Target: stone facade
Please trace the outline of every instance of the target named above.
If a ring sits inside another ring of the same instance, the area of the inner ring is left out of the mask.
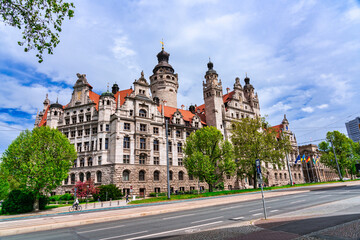
[[[248,77],[244,78],[245,86],[241,86],[239,77],[235,79],[234,89],[223,94],[222,83],[213,67],[213,63],[209,62],[203,85],[204,104],[191,106],[186,111],[183,106],[177,109],[178,76],[169,62],[169,54],[163,50],[157,55],[158,63],[155,67],[148,83],[143,72],[130,89],[120,90],[117,84],[100,95],[94,92],[92,86],[88,82],[85,74],[78,74],[70,102],[63,106],[57,102],[50,105],[50,100],[46,97],[43,110],[36,115],[35,126],[48,126],[59,129],[77,149],[78,157],[63,184],[56,192],[61,193],[71,191],[76,181],[84,181],[90,178],[94,180],[96,184],[115,184],[127,194],[133,188],[133,194],[140,195],[147,195],[152,192],[167,192],[166,167],[166,133],[168,136],[170,168],[172,174],[171,191],[187,191],[207,188],[206,183],[200,183],[187,174],[186,170],[183,166],[183,157],[182,148],[187,137],[192,132],[207,125],[216,126],[223,134],[226,139],[230,138],[229,132],[232,121],[247,117],[253,118],[260,116],[260,107],[258,97]],[[269,185],[281,185],[289,182],[286,175],[287,167],[280,169],[276,167],[268,166],[267,176]],[[224,184],[227,189],[251,187],[252,183],[246,179],[240,180],[234,177],[224,176]],[[290,156],[290,162],[294,161],[294,152]],[[287,128],[284,133],[294,136]],[[168,121],[168,132],[164,129]],[[294,173],[298,174],[298,169],[294,167]],[[296,145],[295,137],[292,144]]]

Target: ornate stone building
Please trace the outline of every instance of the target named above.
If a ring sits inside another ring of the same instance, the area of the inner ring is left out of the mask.
[[[225,138],[229,138],[229,129],[233,120],[249,117],[253,118],[261,115],[258,97],[248,77],[244,78],[245,84],[243,88],[238,77],[235,81],[233,91],[223,94],[222,83],[213,67],[213,63],[209,62],[204,78],[203,85],[204,104],[199,106],[190,106],[188,110],[177,108],[177,93],[179,85],[178,76],[169,62],[169,54],[163,50],[157,54],[158,63],[154,68],[149,83],[142,72],[140,78],[134,81],[132,89],[120,90],[117,84],[112,85],[112,91],[105,92],[100,95],[94,92],[87,79],[85,74],[78,74],[70,102],[64,106],[56,102],[51,105],[47,96],[44,102],[44,109],[36,117],[35,126],[48,126],[59,129],[77,149],[78,157],[69,173],[68,178],[64,180],[63,186],[57,189],[57,193],[61,194],[72,189],[76,181],[84,181],[91,178],[98,184],[115,184],[127,194],[132,187],[134,194],[146,195],[152,192],[166,192],[166,134],[168,134],[169,142],[170,177],[171,191],[187,191],[207,187],[205,183],[200,183],[187,173],[183,165],[183,155],[182,148],[187,137],[192,132],[207,125],[215,126],[223,133]],[[249,187],[247,180],[237,181],[234,177],[226,176],[224,180],[226,188],[243,187]],[[284,180],[279,172],[279,179],[270,183],[274,185],[285,183],[286,176],[284,171]],[[285,170],[269,169],[269,180],[274,175],[273,171],[281,171]],[[169,121],[169,130],[165,133],[165,120]],[[290,133],[286,127],[285,134]]]

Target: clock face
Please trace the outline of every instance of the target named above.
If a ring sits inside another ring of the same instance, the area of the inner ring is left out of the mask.
[[[78,91],[77,94],[77,100],[80,101],[81,97],[81,91]]]

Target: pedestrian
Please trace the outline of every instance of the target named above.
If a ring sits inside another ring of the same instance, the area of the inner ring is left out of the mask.
[[[126,198],[126,203],[130,202],[129,201],[129,195],[127,193]]]

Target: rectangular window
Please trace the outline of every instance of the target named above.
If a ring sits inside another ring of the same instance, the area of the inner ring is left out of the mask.
[[[106,124],[106,131],[110,131],[110,125],[108,124]]]
[[[169,158],[169,165],[172,166],[173,164],[172,158]]]
[[[154,140],[153,150],[155,151],[159,151],[159,140]]]
[[[69,132],[65,132],[64,134],[68,139],[69,135]]]
[[[83,130],[78,130],[78,137],[81,137],[83,134]]]
[[[92,127],[92,132],[93,134],[97,134],[97,129],[99,128],[95,127],[93,129]]]
[[[180,119],[177,118],[176,120],[176,124],[180,124]]]
[[[84,116],[79,116],[79,121],[80,123],[84,122]]]
[[[157,187],[155,188],[154,189],[155,194],[156,193],[160,193],[160,189],[161,188]]]
[[[77,143],[77,152],[81,152],[82,150],[82,143]]]
[[[181,138],[181,131],[179,130],[176,131],[176,136],[177,138]]]
[[[85,134],[86,136],[90,135],[90,128],[86,129],[85,130]]]
[[[179,142],[177,145],[177,149],[178,153],[182,153],[182,143]]]
[[[91,121],[91,115],[86,115],[86,120],[87,122]]]
[[[168,136],[171,137],[171,131],[172,130],[168,129]]]
[[[124,130],[130,130],[130,123],[124,123]]]
[[[198,128],[199,127],[199,123],[197,122],[195,122],[195,127]]]
[[[153,130],[154,135],[155,134],[159,134],[159,128],[158,127],[154,127]]]
[[[65,119],[65,124],[68,125],[70,124],[70,119]]]
[[[107,138],[105,138],[105,149],[108,149],[109,141],[109,139]]]
[[[75,137],[76,131],[71,131],[71,137]]]
[[[183,166],[183,159],[182,158],[178,158],[178,166]]]
[[[84,144],[84,148],[86,148],[83,150],[87,151],[91,150],[89,148],[89,142],[85,142]]]
[[[76,168],[77,166],[77,159],[74,160],[73,168]]]
[[[154,157],[154,165],[159,165],[159,157]]]
[[[123,163],[125,164],[129,164],[130,162],[130,155],[123,155]]]
[[[140,131],[146,131],[146,124],[140,124]]]
[[[172,145],[170,141],[168,143],[168,151],[171,152],[172,152]]]
[[[133,116],[133,110],[130,110],[129,112],[129,116]]]
[[[94,147],[94,141],[91,141],[91,150],[95,150]]]
[[[146,155],[144,154],[140,154],[139,159],[139,164],[140,164],[144,165],[146,161]]]
[[[123,146],[124,149],[129,149],[130,147],[130,137],[124,137],[124,141]]]
[[[146,149],[146,139],[144,138],[140,138],[140,149]]]
[[[98,165],[102,165],[102,157],[100,156],[98,156]]]
[[[104,131],[103,130],[103,125],[101,123],[100,128],[100,132]]]
[[[100,138],[99,141],[99,150],[102,150],[102,138]]]
[[[77,117],[75,116],[73,116],[72,119],[72,124],[76,124]]]

